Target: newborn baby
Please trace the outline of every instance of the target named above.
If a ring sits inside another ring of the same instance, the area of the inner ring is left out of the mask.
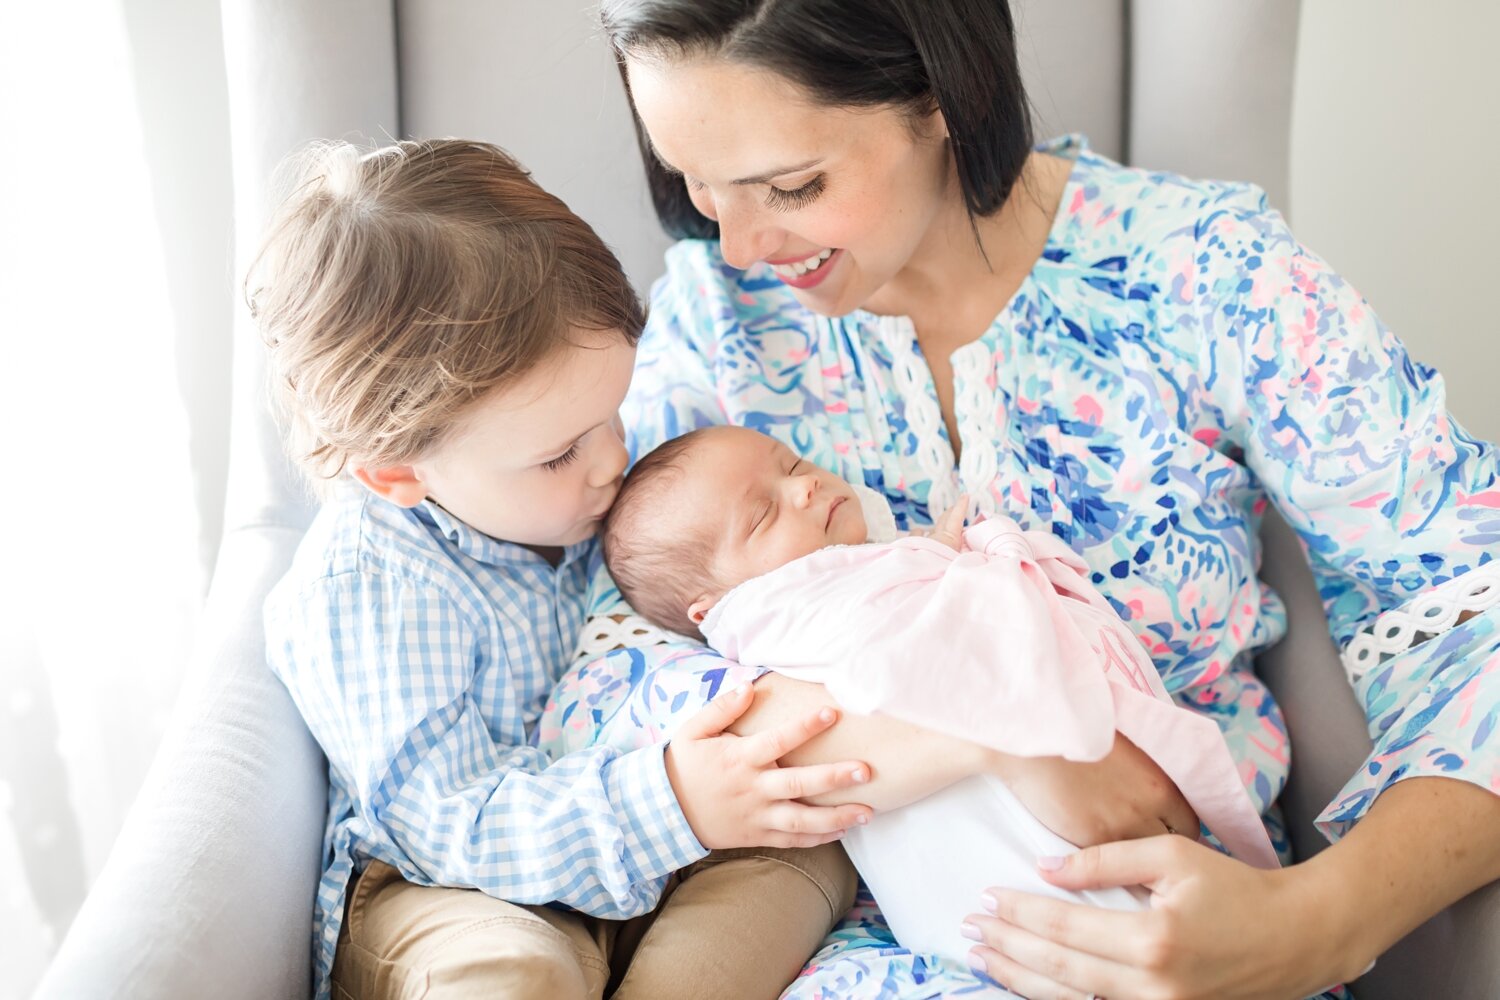
[[[1098,760],[1110,751],[1117,731],[1129,738],[1171,777],[1210,832],[1235,856],[1262,867],[1276,867],[1275,853],[1215,723],[1172,703],[1142,646],[1088,581],[1086,565],[1050,533],[1023,530],[1007,517],[963,527],[961,510],[945,513],[933,534],[900,537],[884,499],[800,458],[780,442],[745,428],[716,427],[675,438],[641,459],[627,479],[605,524],[604,555],[618,587],[637,612],[672,632],[700,636],[725,657],[821,684],[850,712],[879,712],[1016,755]],[[903,946],[964,961],[970,944],[957,931],[983,885],[1002,885],[1119,908],[1144,906],[1141,890],[1064,893],[1035,875],[1035,858],[1073,850],[1036,820],[996,778],[976,777],[848,832],[844,843]]]

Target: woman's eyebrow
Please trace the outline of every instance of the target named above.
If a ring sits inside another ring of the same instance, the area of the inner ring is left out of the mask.
[[[732,181],[731,185],[746,186],[767,183],[776,177],[809,169],[822,163],[824,158],[818,157],[799,164],[790,165]],[[662,166],[670,172],[682,176],[686,176],[684,172],[670,163],[661,153],[648,133],[644,133],[651,152]]]
[[[786,166],[749,177],[738,179],[730,183],[734,185],[749,185],[764,184],[777,177],[787,174],[794,173],[809,169],[820,164],[824,158],[819,157],[800,164]]]

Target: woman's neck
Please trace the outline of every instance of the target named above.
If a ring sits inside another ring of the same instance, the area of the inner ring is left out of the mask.
[[[930,229],[906,267],[872,297],[866,308],[878,314],[910,316],[920,332],[930,332],[955,347],[980,337],[1028,275],[1044,249],[1071,167],[1071,161],[1034,152],[999,212],[970,222],[955,171],[951,171],[945,209]]]

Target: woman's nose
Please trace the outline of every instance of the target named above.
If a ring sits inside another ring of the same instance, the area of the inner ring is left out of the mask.
[[[722,202],[716,206],[720,232],[721,253],[728,264],[739,269],[746,269],[770,255],[781,242],[781,235],[777,229],[764,223],[762,213],[752,206],[729,205]]]

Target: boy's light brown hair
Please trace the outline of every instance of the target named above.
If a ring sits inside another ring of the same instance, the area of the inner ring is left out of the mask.
[[[319,143],[291,161],[296,178],[245,281],[246,298],[270,352],[273,391],[285,419],[289,451],[320,488],[354,465],[377,467],[408,464],[439,446],[469,406],[530,371],[585,330],[616,332],[634,345],[645,321],[639,300],[611,250],[563,202],[541,189],[512,157],[494,145],[465,140],[405,141],[367,153],[346,142]]]

